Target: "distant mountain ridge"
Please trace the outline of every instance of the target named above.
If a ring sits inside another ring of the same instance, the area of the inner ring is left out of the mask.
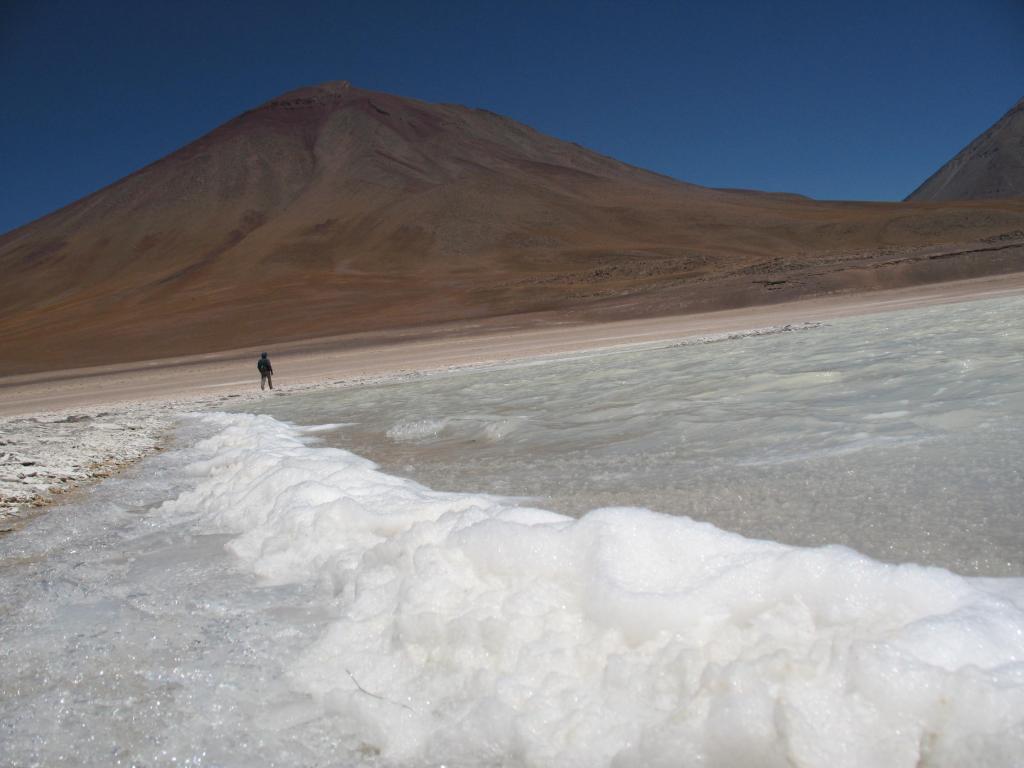
[[[189,354],[302,339],[494,317],[519,318],[545,313],[576,319],[688,312],[1021,269],[1015,233],[1024,232],[1024,202],[917,207],[907,204],[820,202],[793,195],[708,189],[626,164],[491,112],[363,90],[342,81],[290,91],[238,116],[177,151],[46,217],[0,236],[0,326],[6,374]]]
[[[974,140],[924,182],[905,199],[909,201],[939,201],[993,199],[1024,196],[1024,99],[1021,99],[997,122]]]

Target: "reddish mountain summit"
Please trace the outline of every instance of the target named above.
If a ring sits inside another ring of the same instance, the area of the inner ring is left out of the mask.
[[[343,82],[296,90],[241,115],[180,150],[65,208],[0,237],[0,327],[7,373],[156,358],[307,338],[497,316],[528,323],[540,312],[577,319],[676,313],[1024,269],[1024,199],[936,205],[818,202],[797,196],[707,189],[635,168],[489,112],[365,91]]]

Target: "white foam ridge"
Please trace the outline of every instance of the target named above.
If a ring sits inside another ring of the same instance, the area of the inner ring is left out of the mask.
[[[420,419],[395,425],[386,432],[388,438],[396,442],[411,442],[438,437],[448,424],[448,419]]]
[[[883,564],[841,547],[806,549],[742,538],[704,523],[636,508],[602,508],[575,519],[487,495],[439,492],[378,470],[372,462],[343,450],[318,446],[305,431],[266,416],[214,414],[200,417],[221,431],[196,446],[195,487],[164,506],[170,512],[193,515],[238,535],[227,546],[245,565],[269,583],[315,582],[334,597],[337,613],[327,632],[290,667],[291,683],[363,743],[378,765],[662,766],[851,766],[1012,766],[1024,755],[1024,579],[968,579],[938,568]]]

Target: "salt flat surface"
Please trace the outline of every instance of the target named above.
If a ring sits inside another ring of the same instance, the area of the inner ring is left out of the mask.
[[[687,519],[628,507],[596,511],[576,519],[478,494],[440,492],[383,472],[355,453],[311,444],[311,435],[263,415],[202,416],[189,430],[211,435],[197,446],[149,460],[128,476],[103,484],[86,505],[59,508],[1,543],[0,762],[11,765],[438,765],[635,766],[695,764],[718,766],[1013,766],[1024,748],[1024,580],[970,580],[940,569],[885,565],[843,548],[804,549],[748,539]]]
[[[887,564],[842,547],[805,548],[781,541],[845,534],[849,526],[881,531],[921,561],[948,559],[963,573],[1022,573],[1010,551],[988,559],[993,540],[1019,533],[1022,301],[1001,300],[862,320],[789,334],[435,376],[399,385],[276,399],[316,425],[298,428],[266,415],[207,414],[184,421],[177,446],[96,487],[81,503],[58,506],[0,541],[0,765],[556,766],[1015,766],[1024,752],[1024,579],[966,577],[941,568]],[[760,541],[699,521],[701,506],[744,523],[777,526],[783,535]],[[903,505],[922,494],[935,505],[936,527],[923,504],[904,514]],[[942,537],[959,503],[959,536]],[[653,488],[664,514],[640,508]],[[381,467],[363,456],[363,444],[386,455]],[[814,515],[798,511],[808,498],[819,500]]]

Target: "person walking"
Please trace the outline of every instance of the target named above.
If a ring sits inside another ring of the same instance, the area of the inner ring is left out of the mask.
[[[261,375],[261,390],[265,389],[267,385],[273,390],[272,378],[273,370],[271,363],[266,352],[262,352],[260,357],[257,363],[257,367]]]

